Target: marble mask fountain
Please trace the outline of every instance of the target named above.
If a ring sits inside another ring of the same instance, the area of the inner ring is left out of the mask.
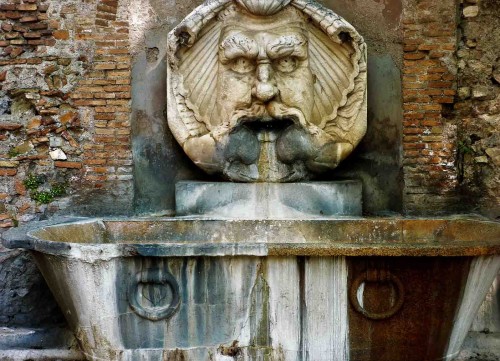
[[[478,218],[451,217],[437,219],[363,218],[360,181],[312,182],[316,175],[336,168],[356,147],[367,130],[367,48],[362,36],[340,16],[311,0],[208,0],[184,19],[168,36],[168,122],[172,133],[190,159],[204,171],[231,182],[182,182],[176,185],[177,217],[118,219],[88,219],[10,231],[5,243],[8,247],[30,249],[88,360],[126,361],[227,361],[231,360],[294,361],[395,361],[452,360],[458,353],[475,314],[500,267],[500,224]]]
[[[334,168],[351,153],[366,132],[366,83],[367,79],[366,46],[363,39],[351,25],[337,15],[310,1],[264,1],[238,1],[228,5],[227,1],[209,2],[186,19],[172,32],[169,41],[170,59],[168,110],[168,122],[173,134],[189,157],[200,167],[209,173],[221,174],[231,181],[248,182],[291,182],[307,179],[318,173]]]

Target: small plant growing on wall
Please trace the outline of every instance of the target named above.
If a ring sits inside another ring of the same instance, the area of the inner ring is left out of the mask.
[[[35,191],[38,187],[42,185],[45,181],[43,176],[39,175],[30,174],[23,182],[23,183],[27,189],[31,191]]]
[[[460,183],[464,182],[465,166],[467,157],[473,155],[474,151],[471,145],[471,141],[466,139],[457,141],[457,147],[456,164],[459,184]]]
[[[52,202],[56,198],[62,196],[66,193],[66,185],[63,183],[52,183],[50,190],[39,190],[39,187],[46,183],[45,177],[41,175],[30,174],[23,182],[26,188],[30,191],[30,195],[31,199],[41,204],[47,204]]]
[[[18,150],[13,147],[11,148],[10,148],[7,154],[8,154],[8,157],[12,158],[16,157],[21,154],[20,153]]]

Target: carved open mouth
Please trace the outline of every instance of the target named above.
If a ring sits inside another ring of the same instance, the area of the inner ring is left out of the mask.
[[[267,131],[281,132],[293,124],[298,123],[298,119],[292,116],[276,118],[271,117],[267,116],[268,117],[245,117],[240,120],[240,124],[246,127],[256,133]]]

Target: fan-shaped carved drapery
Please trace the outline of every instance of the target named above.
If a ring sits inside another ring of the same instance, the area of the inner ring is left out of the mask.
[[[216,162],[227,163],[222,150],[228,143],[231,130],[227,117],[221,110],[220,87],[221,67],[221,35],[230,24],[243,33],[247,28],[259,43],[262,36],[271,36],[284,33],[279,28],[282,15],[285,11],[301,13],[289,20],[297,22],[307,36],[307,59],[302,62],[307,65],[314,80],[312,89],[306,91],[299,86],[297,91],[313,92],[311,110],[304,116],[306,124],[302,124],[313,148],[318,148],[308,161],[301,160],[309,170],[303,174],[302,178],[307,178],[306,173],[320,171],[324,168],[333,168],[352,151],[366,131],[366,45],[355,29],[337,14],[310,0],[273,1],[253,0],[211,0],[196,9],[169,35],[169,124],[173,134],[191,158],[200,152],[192,150],[197,142],[201,147],[207,147],[208,158],[203,160],[193,159],[198,165],[213,163],[208,171],[224,173],[225,165],[216,166]],[[235,74],[235,79],[245,85],[251,84],[246,74]],[[276,89],[276,98],[268,102],[273,102],[290,89]],[[235,92],[242,91],[241,96],[247,98],[251,96],[236,85]],[[280,86],[267,79],[265,86]],[[263,66],[255,65],[261,75]],[[301,86],[301,79],[297,78],[297,84]],[[277,31],[272,27],[275,20]],[[254,163],[259,167],[260,159]],[[243,19],[239,23],[234,19]],[[251,92],[255,97],[255,88]],[[295,98],[293,93],[288,98]],[[278,162],[282,160],[278,154]],[[262,107],[259,114],[263,114]],[[274,75],[269,73],[268,78]]]

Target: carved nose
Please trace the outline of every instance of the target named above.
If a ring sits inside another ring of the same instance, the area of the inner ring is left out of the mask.
[[[269,62],[263,62],[258,65],[257,70],[257,80],[256,84],[252,90],[252,94],[258,99],[264,102],[268,102],[276,96],[278,92],[278,90],[271,80],[271,66]]]
[[[253,95],[258,99],[264,102],[268,102],[269,101],[275,97],[277,93],[277,91],[276,87],[269,83],[266,83],[258,82],[254,89]]]

